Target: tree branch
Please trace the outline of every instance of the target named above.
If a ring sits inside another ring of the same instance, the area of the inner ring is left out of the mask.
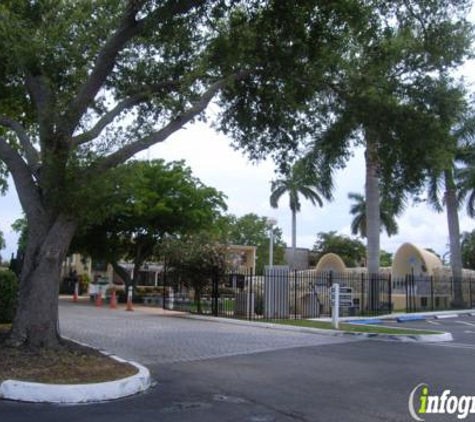
[[[54,124],[55,121],[52,102],[52,93],[48,82],[43,75],[36,75],[28,74],[26,77],[26,85],[31,96],[38,116],[39,129],[40,135],[40,141],[49,138],[53,132]]]
[[[73,138],[73,145],[78,146],[91,141],[98,137],[103,130],[117,117],[124,111],[127,110],[140,103],[147,100],[154,92],[158,92],[168,88],[177,87],[180,83],[177,81],[168,81],[159,83],[146,87],[144,91],[127,98],[120,102],[112,109],[100,118],[94,127],[88,131],[74,137]]]
[[[170,2],[158,8],[149,15],[142,19],[137,21],[136,16],[145,2],[138,0],[131,0],[121,20],[118,28],[100,50],[93,68],[89,76],[80,89],[76,97],[69,106],[64,114],[60,125],[63,132],[72,135],[81,118],[85,113],[114,67],[119,54],[125,47],[128,42],[143,31],[147,24],[152,21],[156,24],[163,22],[173,16],[186,13],[196,6],[204,4],[205,0],[181,0]]]
[[[9,128],[15,132],[19,140],[23,150],[25,154],[26,159],[34,175],[35,175],[40,166],[40,159],[38,151],[34,148],[26,131],[21,124],[14,120],[8,117],[0,115],[0,125],[4,126]]]
[[[33,180],[32,173],[29,167],[21,157],[8,143],[5,138],[0,137],[0,159],[5,162],[14,180],[20,202],[29,219],[32,218],[37,217],[43,214],[43,210],[41,206],[41,199],[37,188]]]
[[[175,132],[180,129],[186,124],[192,120],[198,115],[205,110],[212,98],[223,88],[232,81],[240,79],[250,72],[240,72],[240,73],[229,76],[216,82],[206,91],[202,95],[199,100],[180,116],[175,119],[158,131],[151,134],[144,138],[126,145],[97,163],[91,167],[90,171],[95,172],[102,172],[110,168],[114,167],[130,158],[137,153],[148,148],[153,145],[162,142]]]

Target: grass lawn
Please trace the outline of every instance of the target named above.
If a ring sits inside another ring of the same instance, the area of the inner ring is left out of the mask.
[[[63,341],[61,347],[55,350],[41,349],[34,350],[24,347],[8,347],[5,343],[10,328],[9,324],[0,324],[0,382],[10,379],[25,381],[56,384],[80,384],[110,381],[127,377],[136,374],[138,370],[132,365],[121,363],[109,358],[95,350],[67,341]]]
[[[416,330],[370,325],[358,325],[343,323],[339,323],[339,331],[362,333],[392,334],[406,335],[425,334],[441,334],[440,331]],[[264,321],[266,322],[270,322],[278,324],[321,329],[333,329],[331,322],[323,321],[295,320],[280,320],[276,321]]]

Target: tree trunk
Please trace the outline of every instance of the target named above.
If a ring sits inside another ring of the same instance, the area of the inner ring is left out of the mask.
[[[24,345],[35,348],[40,347],[56,348],[59,344],[58,313],[58,298],[61,268],[77,226],[76,222],[69,219],[61,214],[50,223],[42,220],[34,221],[29,221],[28,236],[28,242],[21,274],[18,306],[9,341],[11,345],[17,346]]]
[[[447,212],[447,218],[449,235],[450,249],[450,262],[452,273],[454,290],[454,300],[453,304],[458,307],[463,307],[464,303],[462,287],[462,270],[463,266],[462,261],[460,241],[460,233],[458,213],[458,205],[456,187],[454,182],[452,170],[446,170],[444,173],[445,185],[446,189],[445,194],[445,201]]]
[[[365,153],[366,165],[366,182],[365,186],[366,206],[367,253],[367,266],[369,274],[378,274],[380,267],[380,197],[379,186],[378,167],[375,158],[374,146],[371,140],[367,140],[367,149]]]
[[[295,270],[296,268],[296,217],[297,213],[296,210],[292,210],[292,261],[291,270]]]

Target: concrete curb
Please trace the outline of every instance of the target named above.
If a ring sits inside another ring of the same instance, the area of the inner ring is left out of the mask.
[[[372,333],[360,333],[340,331],[329,329],[325,329],[289,326],[270,323],[265,323],[241,320],[228,319],[224,318],[193,315],[187,315],[182,318],[221,322],[244,326],[257,327],[282,331],[319,334],[338,337],[350,336],[354,337],[407,342],[445,342],[454,340],[451,333],[445,332],[438,334],[420,334],[404,335]],[[390,329],[395,327],[386,327]],[[412,330],[418,331],[416,328]]]
[[[413,313],[396,313],[376,316],[379,319],[393,321],[399,318],[404,319],[404,322],[408,322],[410,318],[438,319],[436,317],[440,316],[449,315],[455,315],[456,317],[467,316],[475,316],[475,312],[474,309],[464,309],[460,310],[436,311],[429,311]],[[362,319],[368,319],[368,317],[342,317],[341,320],[343,322],[356,322]],[[321,318],[318,320],[325,321],[331,321],[331,318]]]
[[[105,355],[113,359],[122,363],[128,363],[134,366],[138,369],[138,373],[132,376],[118,380],[99,383],[83,384],[49,384],[28,382],[13,380],[7,380],[0,384],[0,398],[19,401],[41,403],[56,403],[67,404],[88,403],[106,401],[117,399],[133,395],[147,390],[152,384],[150,373],[147,368],[133,361],[128,361],[106,352],[100,351]]]

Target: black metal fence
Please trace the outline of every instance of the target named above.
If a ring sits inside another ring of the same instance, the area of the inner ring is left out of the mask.
[[[412,312],[446,310],[461,308],[471,308],[475,306],[475,279],[465,277],[459,282],[462,294],[461,301],[457,301],[455,293],[456,289],[454,279],[449,277],[439,278],[431,276],[419,277],[412,275],[408,275],[402,280],[395,281],[393,288],[394,296],[404,296],[405,302],[405,312]]]
[[[198,312],[222,317],[255,320],[301,319],[331,317],[331,285],[338,283],[345,290],[346,296],[340,308],[340,316],[371,316],[392,313],[392,285],[390,275],[379,274],[374,275],[350,273],[346,274],[326,273],[317,273],[313,271],[299,272],[277,267],[278,268],[267,269],[264,275],[254,275],[252,270],[245,272],[231,272],[220,275],[203,275],[204,282],[199,289],[199,294],[196,294],[196,289],[187,289],[183,287],[187,284],[176,272],[167,281],[175,286],[174,293],[163,301],[166,307],[189,312]]]

